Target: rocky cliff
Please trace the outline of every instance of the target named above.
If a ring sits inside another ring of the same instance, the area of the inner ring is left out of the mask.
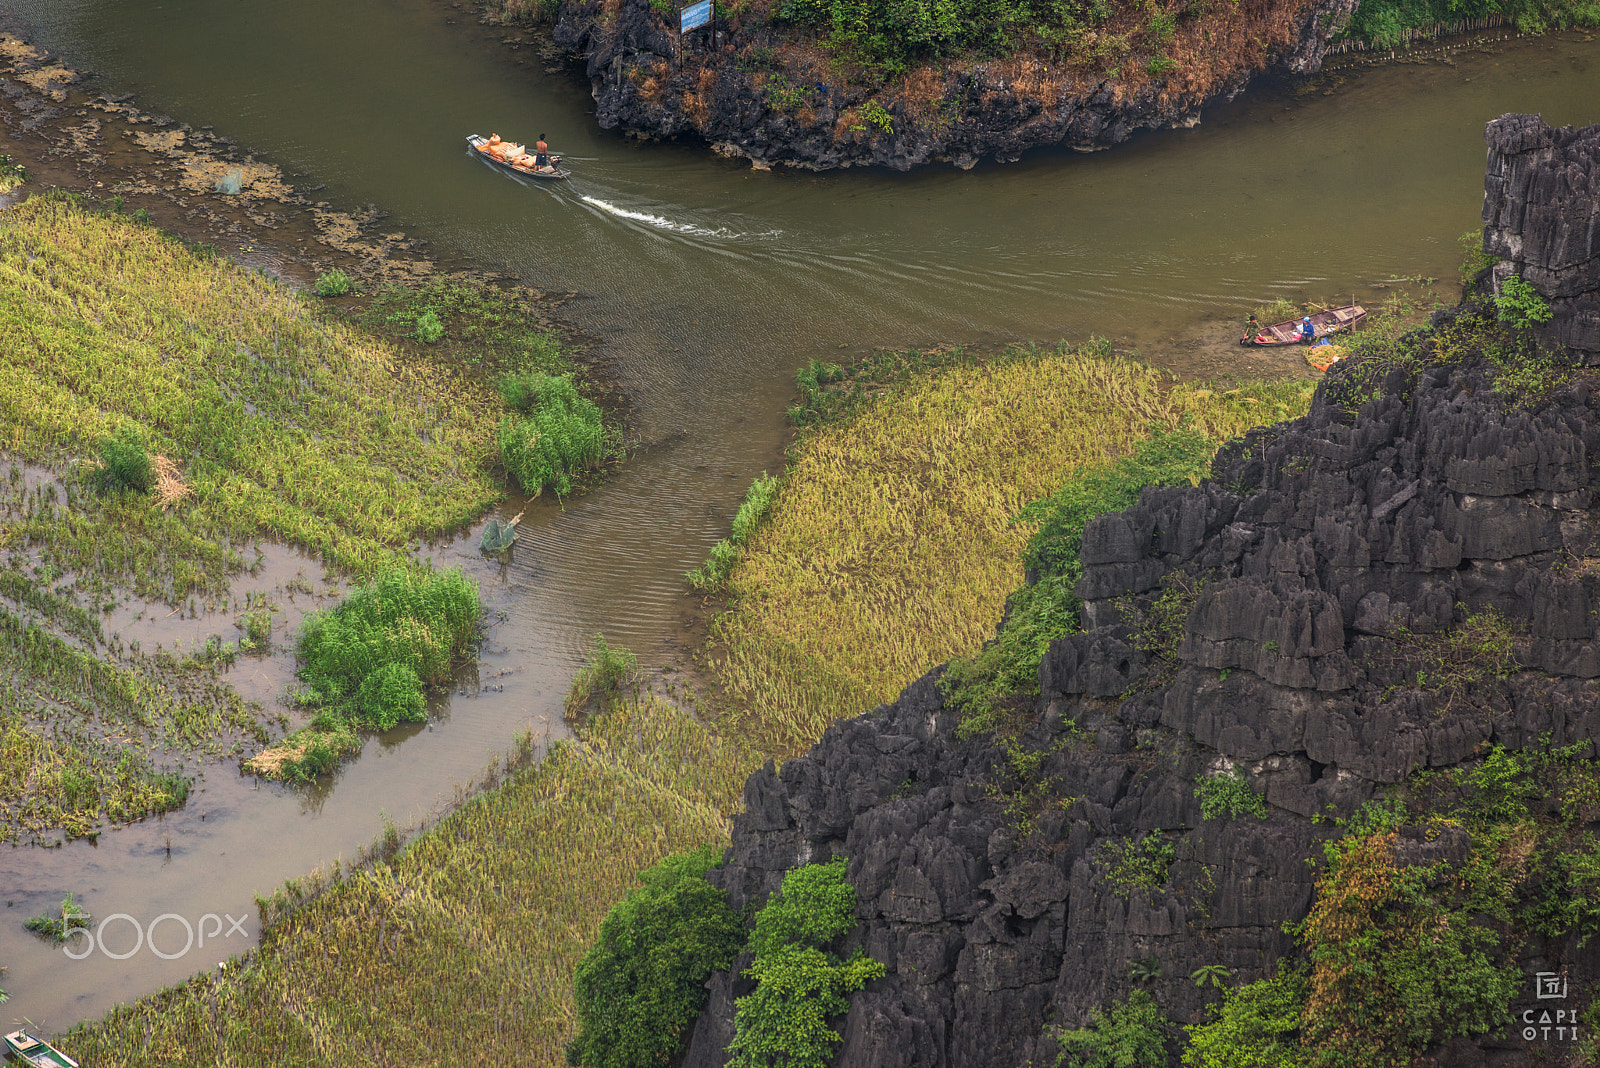
[[[760,168],[779,162],[815,169],[877,164],[902,170],[944,160],[968,168],[985,156],[1010,163],[1031,147],[1059,145],[1087,151],[1119,144],[1140,130],[1196,125],[1204,105],[1232,99],[1257,75],[1273,70],[1306,73],[1319,70],[1330,39],[1354,12],[1357,0],[1258,0],[1225,8],[1190,3],[1166,50],[1183,57],[1169,71],[1135,56],[1066,62],[1047,52],[941,60],[882,83],[879,76],[855,72],[812,33],[772,22],[757,5],[739,5],[713,49],[707,30],[684,35],[646,0],[563,0],[555,30],[556,41],[585,55],[600,126],[658,138],[700,136],[725,155],[750,158]],[[1137,26],[1117,37],[1104,28],[1105,41],[1139,39]]]
[[[1189,978],[1203,966],[1224,964],[1239,982],[1262,978],[1296,945],[1283,926],[1305,919],[1313,900],[1319,842],[1340,832],[1329,822],[1422,770],[1473,765],[1490,747],[1579,743],[1591,758],[1600,739],[1600,473],[1600,396],[1577,370],[1511,386],[1504,360],[1483,340],[1493,305],[1468,301],[1422,332],[1330,371],[1305,418],[1257,430],[1217,454],[1211,479],[1196,487],[1147,489],[1136,507],[1092,521],[1082,537],[1083,631],[1053,643],[1044,659],[1025,746],[1042,757],[1030,827],[1018,825],[1007,749],[988,736],[960,738],[936,669],[878,711],[836,724],[808,755],[751,777],[720,881],[735,908],[765,899],[791,867],[844,854],[861,925],[848,940],[888,965],[888,975],[854,996],[834,1063],[852,1068],[1011,1068],[1055,1063],[1055,1033],[1132,989],[1131,961],[1154,962],[1161,977],[1142,976],[1172,1021],[1195,1022],[1217,994]],[[1595,189],[1600,128],[1556,132],[1522,116],[1491,125],[1490,241],[1518,256],[1539,289],[1581,303],[1600,280],[1600,259],[1574,251],[1595,206],[1545,199]],[[739,963],[710,980],[711,999],[692,1036],[686,1068],[721,1068],[738,997],[749,989]],[[1432,1051],[1430,1063],[1460,1065],[1568,1063],[1566,1049],[1511,1035],[1459,1038]],[[1566,934],[1517,942],[1515,968],[1600,980],[1600,946]],[[1196,781],[1238,771],[1267,803],[1267,818],[1202,818]],[[1186,599],[1181,636],[1164,658],[1135,636],[1140,614],[1173,589]],[[1116,853],[1151,835],[1173,847],[1159,886],[1118,880]],[[1396,865],[1461,858],[1466,838],[1458,832],[1396,838]],[[1500,621],[1502,663],[1488,643],[1456,640],[1484,620]],[[1530,984],[1511,1007],[1532,1004]]]
[[[1496,284],[1512,273],[1521,275],[1548,299],[1554,316],[1543,333],[1550,342],[1587,352],[1590,363],[1600,363],[1600,140],[1593,127],[1552,129],[1536,115],[1508,115],[1488,125],[1489,156],[1484,205],[1485,251],[1502,259],[1495,271]]]

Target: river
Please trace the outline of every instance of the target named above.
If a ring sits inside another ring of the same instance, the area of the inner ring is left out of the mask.
[[[505,47],[463,9],[431,0],[285,0],[263,5],[220,0],[0,0],[0,13],[109,92],[136,92],[140,107],[227,135],[320,184],[336,208],[376,203],[410,234],[546,289],[581,293],[562,313],[616,362],[648,448],[596,490],[564,503],[535,502],[509,567],[487,566],[465,545],[437,548],[437,560],[468,563],[483,583],[496,621],[485,670],[509,672],[504,690],[464,687],[431,727],[372,740],[359,760],[312,793],[259,784],[214,766],[185,810],[55,850],[20,848],[0,852],[0,957],[13,998],[0,1015],[57,1030],[207,966],[246,943],[223,940],[220,954],[72,961],[22,932],[20,920],[76,890],[96,915],[251,915],[252,896],[371,841],[385,811],[403,823],[434,808],[525,726],[541,741],[560,735],[559,697],[595,631],[636,648],[646,666],[682,657],[688,601],[681,577],[721,535],[749,480],[779,465],[794,368],[811,358],[845,359],[874,347],[1107,336],[1181,372],[1220,375],[1295,371],[1299,353],[1262,355],[1230,344],[1247,309],[1265,300],[1383,299],[1383,279],[1429,275],[1453,299],[1459,234],[1478,225],[1486,120],[1507,111],[1538,111],[1554,123],[1600,122],[1600,43],[1583,34],[1514,41],[1437,64],[1352,69],[1331,92],[1255,91],[1209,112],[1200,127],[1154,134],[1095,156],[1040,150],[1011,165],[913,173],[756,171],[691,144],[642,143],[596,129],[585,80],[532,45]],[[529,141],[543,131],[574,172],[571,182],[527,187],[464,154],[469,131]]]

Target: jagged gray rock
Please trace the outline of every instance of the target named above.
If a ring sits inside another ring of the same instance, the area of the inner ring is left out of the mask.
[[[1007,754],[985,738],[959,738],[934,670],[874,713],[836,723],[807,755],[751,777],[724,867],[711,874],[736,909],[765,900],[792,866],[845,854],[861,923],[840,948],[865,947],[889,972],[853,997],[835,1063],[850,1068],[998,1068],[1055,1063],[1054,1029],[1086,1023],[1089,1011],[1130,993],[1129,963],[1154,957],[1163,975],[1148,984],[1174,1021],[1197,1022],[1214,995],[1189,980],[1195,968],[1222,963],[1242,982],[1264,977],[1294,945],[1282,926],[1304,919],[1313,897],[1311,858],[1331,828],[1313,818],[1346,813],[1417,770],[1471,762],[1493,744],[1581,744],[1593,756],[1600,741],[1600,520],[1595,511],[1600,445],[1600,400],[1580,378],[1529,406],[1495,390],[1497,370],[1481,354],[1374,377],[1374,365],[1340,364],[1324,378],[1305,418],[1257,429],[1221,449],[1203,485],[1146,489],[1135,507],[1090,522],[1082,538],[1084,631],[1053,643],[1040,667],[1040,695],[1025,743],[1045,753],[1041,776],[1057,785],[1037,810],[1034,834],[1020,839],[997,794],[1009,784]],[[1514,662],[1458,688],[1418,683],[1448,652],[1452,630],[1491,611],[1512,622]],[[1180,641],[1156,684],[1129,620],[1178,574],[1201,580]],[[722,1068],[743,966],[714,977],[684,1068]],[[1196,780],[1241,771],[1267,802],[1268,817],[1202,820]],[[1118,886],[1109,850],[1160,833],[1175,850],[1166,881],[1157,888]],[[1600,941],[1583,948],[1572,938],[1527,943],[1518,959],[1527,971],[1600,975]],[[1530,1048],[1515,1035],[1452,1041],[1429,1054],[1433,1063],[1468,1067],[1526,1062]],[[1397,841],[1396,863],[1421,864],[1465,855],[1462,834]],[[1504,138],[1536,147],[1549,139],[1525,123],[1506,123]],[[1588,144],[1598,127],[1557,137],[1555,145]],[[1482,305],[1435,317],[1440,328]]]
[[[1554,317],[1543,333],[1552,342],[1593,354],[1589,362],[1600,363],[1600,126],[1552,128],[1536,115],[1510,114],[1491,122],[1486,131],[1489,153],[1483,212],[1485,227],[1484,250],[1508,262],[1495,273],[1497,283],[1511,273],[1519,274],[1550,302]]]

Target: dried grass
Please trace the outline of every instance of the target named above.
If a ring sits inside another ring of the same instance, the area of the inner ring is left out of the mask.
[[[183,481],[177,465],[165,455],[157,454],[152,461],[157,482],[154,489],[154,497],[158,505],[163,508],[170,508],[191,495],[191,490]]]

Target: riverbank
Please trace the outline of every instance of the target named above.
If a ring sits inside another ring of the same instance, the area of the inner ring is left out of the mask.
[[[1344,66],[1415,57],[1410,50],[1439,55],[1515,36],[1595,25],[1600,15],[1583,3],[1486,11],[1330,0],[1262,5],[1251,9],[1157,9],[1111,4],[1034,23],[1030,14],[994,31],[983,48],[964,39],[983,30],[990,13],[978,11],[950,26],[885,29],[901,15],[891,8],[850,16],[808,5],[741,4],[721,19],[714,40],[706,29],[677,34],[676,11],[641,0],[608,5],[586,0],[484,0],[486,18],[507,23],[550,21],[555,42],[582,58],[601,127],[651,139],[698,137],[724,156],[749,159],[758,170],[779,163],[812,170],[868,165],[907,170],[941,161],[968,169],[982,158],[1015,163],[1026,149],[1055,145],[1088,152],[1120,144],[1141,131],[1196,125],[1204,109],[1231,100],[1254,80],[1275,75],[1315,76],[1332,53],[1349,57]],[[1450,33],[1472,36],[1441,43]]]

